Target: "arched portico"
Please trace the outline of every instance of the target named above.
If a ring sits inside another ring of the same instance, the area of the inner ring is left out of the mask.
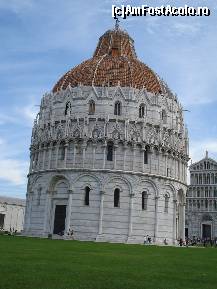
[[[68,233],[70,228],[71,204],[72,206],[72,189],[69,180],[63,175],[56,175],[51,178],[49,183],[49,187],[46,194],[45,208],[44,225],[44,235],[51,234],[60,235],[64,235]]]

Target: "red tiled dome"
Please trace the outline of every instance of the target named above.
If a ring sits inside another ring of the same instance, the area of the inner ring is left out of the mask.
[[[156,75],[149,67],[138,60],[136,54],[134,47],[134,42],[130,36],[126,32],[119,29],[114,29],[106,32],[100,39],[95,52],[92,58],[83,62],[65,74],[57,83],[53,88],[53,92],[57,92],[68,87],[68,86],[75,87],[80,84],[87,86],[115,86],[119,85],[123,87],[146,88],[147,91],[154,93],[161,93],[163,90],[163,85]]]

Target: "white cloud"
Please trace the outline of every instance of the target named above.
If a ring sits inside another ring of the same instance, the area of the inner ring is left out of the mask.
[[[211,140],[198,141],[194,141],[190,143],[190,156],[193,162],[196,162],[200,160],[204,157],[205,157],[205,153],[206,149],[209,153],[209,156],[212,158],[217,159],[217,139],[209,139]]]
[[[28,168],[28,164],[27,162],[11,159],[0,159],[0,179],[11,183],[17,185],[22,185],[26,183],[26,173]]]
[[[39,109],[40,108],[33,104],[30,104],[30,105],[23,106],[22,108],[20,107],[19,106],[16,110],[18,114],[23,120],[27,125],[27,126],[31,126],[32,128],[33,122],[39,110]]]
[[[39,107],[35,104],[37,103],[32,101],[32,103],[30,104],[28,104],[22,107],[11,107],[10,114],[10,115],[5,114],[0,112],[0,125],[5,125],[10,123],[17,124],[26,125],[24,126],[32,127],[33,123],[34,120],[39,110]]]

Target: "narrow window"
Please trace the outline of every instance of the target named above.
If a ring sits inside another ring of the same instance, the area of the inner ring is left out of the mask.
[[[165,196],[165,201],[164,212],[167,213],[168,213],[169,197],[169,196],[167,193]]]
[[[71,104],[72,103],[68,102],[66,104],[65,110],[65,114],[66,116],[71,114]]]
[[[142,193],[142,210],[147,210],[147,207],[148,195],[146,191],[145,191],[143,192]]]
[[[63,144],[61,144],[60,151],[60,160],[64,160],[65,158],[65,145]]]
[[[85,197],[84,202],[85,206],[89,206],[89,197],[90,189],[91,188],[87,187],[85,189]]]
[[[117,187],[114,192],[114,207],[120,207],[120,191]]]
[[[205,203],[205,207],[207,210],[208,206],[208,200],[206,198]]]
[[[118,100],[115,104],[114,111],[114,115],[120,116],[121,114],[121,104]]]
[[[113,143],[108,143],[107,148],[107,161],[113,161]]]
[[[162,113],[162,118],[163,124],[166,124],[167,122],[167,115],[165,110],[163,110]]]
[[[146,114],[146,111],[147,109],[145,104],[141,104],[139,108],[139,118],[143,118]]]
[[[94,114],[95,112],[95,103],[92,99],[89,103],[89,114]]]
[[[171,176],[170,175],[170,170],[171,169],[167,168],[167,177]]]
[[[145,151],[144,149],[144,157],[143,155],[144,160],[144,164],[148,164],[148,149],[147,147]]]

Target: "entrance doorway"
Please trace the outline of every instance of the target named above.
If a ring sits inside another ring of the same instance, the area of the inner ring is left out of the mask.
[[[66,205],[56,205],[55,211],[54,226],[53,234],[63,235],[64,234],[65,226],[66,210]]]
[[[207,224],[202,224],[202,237],[203,239],[207,238],[211,239],[211,225]]]
[[[188,228],[185,228],[185,238],[188,238]]]
[[[4,221],[5,215],[4,214],[0,214],[0,229],[4,229]]]

